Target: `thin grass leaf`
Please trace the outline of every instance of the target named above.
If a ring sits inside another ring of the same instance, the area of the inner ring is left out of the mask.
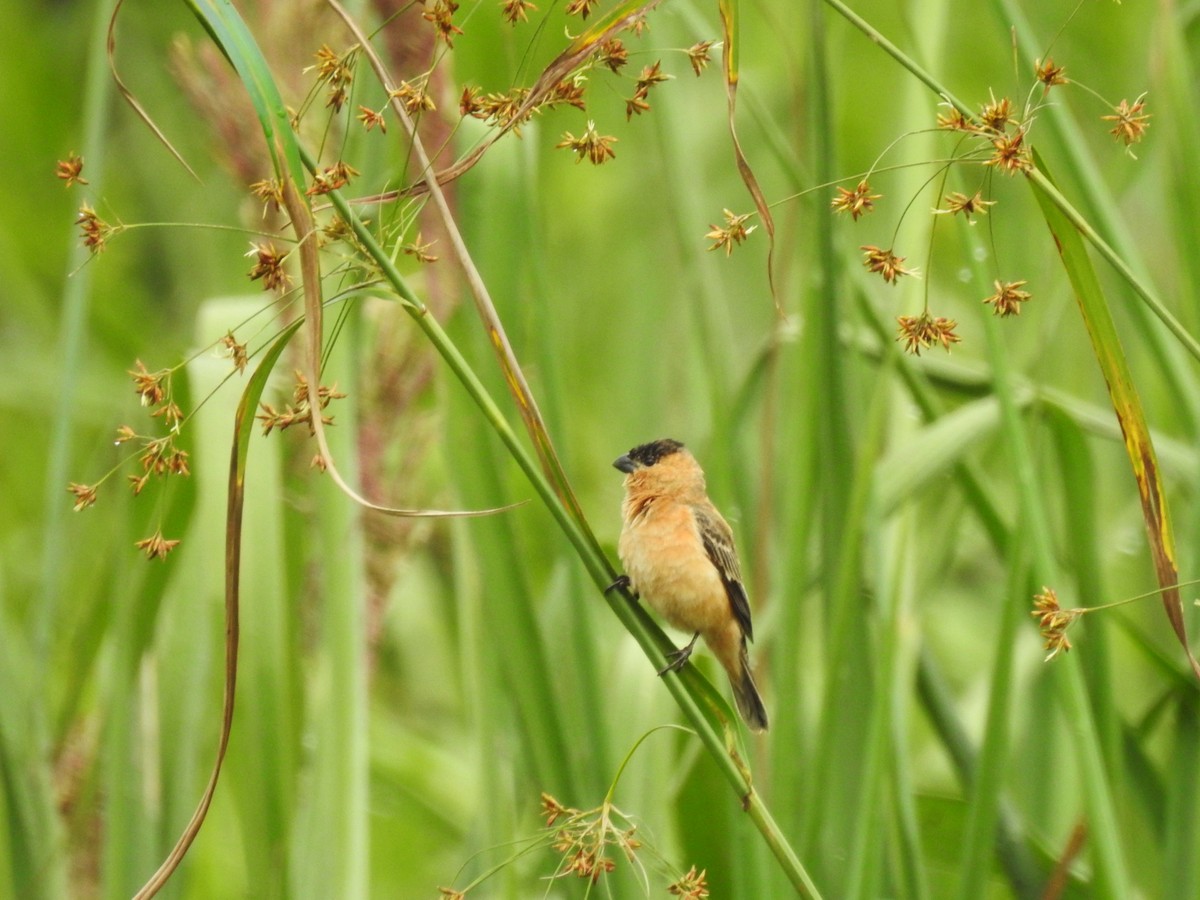
[[[738,0],[720,0],[719,9],[723,33],[723,69],[727,100],[727,112],[728,126],[739,174],[753,200],[756,210],[768,236],[767,274],[773,301],[777,312],[783,316],[783,310],[774,279],[775,226],[769,204],[760,186],[739,139],[736,126],[736,99],[739,76],[739,64],[737,46],[740,32],[737,24],[739,5]]]
[[[202,180],[187,162],[120,77],[115,61],[116,47],[116,25],[118,16],[125,0],[117,0],[109,20],[107,35],[107,56],[112,79],[122,97],[161,143],[190,175],[198,182]]]

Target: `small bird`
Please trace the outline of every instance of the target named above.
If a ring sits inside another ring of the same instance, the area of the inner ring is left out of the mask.
[[[753,639],[750,606],[742,580],[731,528],[707,497],[704,473],[691,453],[679,441],[663,439],[635,447],[614,462],[614,467],[625,473],[622,529],[617,550],[626,573],[614,586],[628,586],[671,625],[694,634],[690,643],[669,655],[669,663],[658,674],[680,669],[687,661],[701,635],[728,674],[738,710],[751,731],[767,730],[767,715],[750,670],[746,641]]]

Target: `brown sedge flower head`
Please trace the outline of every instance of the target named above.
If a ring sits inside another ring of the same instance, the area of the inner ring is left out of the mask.
[[[418,232],[414,241],[404,244],[401,248],[404,254],[414,257],[419,263],[432,263],[437,261],[439,257],[428,252],[436,241],[425,243],[421,232]]]
[[[460,98],[460,113],[480,120],[491,126],[509,127],[519,138],[521,134],[521,126],[532,118],[534,109],[521,110],[529,93],[529,88],[515,87],[505,94],[491,93],[484,95],[479,89],[467,87]]]
[[[266,402],[260,403],[261,413],[255,417],[262,423],[264,437],[274,430],[284,431],[295,425],[303,423],[308,425],[310,435],[314,433],[311,410],[308,398],[308,382],[304,374],[297,371],[295,375],[296,381],[293,392],[293,403],[288,405],[280,412]],[[319,406],[323,411],[332,400],[341,399],[347,396],[344,392],[338,391],[336,384],[331,387],[319,384],[317,392]],[[322,424],[329,426],[334,425],[333,416],[322,415]]]
[[[685,51],[695,75],[699,78],[710,62],[710,51],[715,42],[711,40],[695,43]]]
[[[577,15],[586,20],[596,4],[597,0],[571,0],[566,5],[564,12],[568,15]]]
[[[223,348],[227,356],[232,359],[235,368],[239,373],[243,373],[248,363],[248,356],[246,344],[238,343],[232,331],[228,331],[226,336],[220,339],[219,343]]]
[[[453,15],[459,9],[459,4],[453,0],[436,0],[431,4],[427,2],[422,17],[434,25],[438,37],[444,41],[448,47],[453,48],[453,36],[463,34],[462,30],[453,24]]]
[[[673,77],[661,71],[661,60],[657,60],[650,66],[644,67],[636,84],[635,93],[640,93],[644,96],[648,92],[650,88],[659,83],[669,80]]]
[[[1140,142],[1149,126],[1148,120],[1152,115],[1144,112],[1145,106],[1144,98],[1146,94],[1142,94],[1131,104],[1123,98],[1114,109],[1114,114],[1101,117],[1103,121],[1108,121],[1116,123],[1109,133],[1128,147],[1135,143]]]
[[[847,189],[837,186],[838,195],[831,201],[831,208],[837,213],[848,213],[855,222],[862,216],[872,211],[874,207],[874,200],[881,199],[882,194],[872,194],[869,182],[863,178],[854,189]]]
[[[338,161],[334,165],[327,167],[320,173],[314,176],[313,184],[307,189],[306,194],[310,196],[317,196],[326,194],[346,186],[352,178],[360,174],[357,170],[342,161]]]
[[[163,418],[169,429],[174,432],[178,433],[179,427],[183,420],[183,414],[179,406],[173,402],[167,402],[162,405],[150,415],[154,418]]]
[[[74,511],[80,511],[91,506],[96,502],[98,485],[87,485],[73,482],[68,485],[67,490],[74,496],[75,500],[73,507]]]
[[[364,106],[360,105],[358,114],[355,118],[362,123],[366,131],[371,131],[374,127],[378,126],[382,133],[386,133],[387,127],[385,116],[385,108],[377,111]]]
[[[141,406],[156,406],[161,403],[166,395],[165,384],[168,380],[171,373],[169,369],[163,369],[153,373],[149,372],[139,358],[135,362],[135,370],[128,370],[127,374],[131,375],[135,384],[135,392],[141,397]]]
[[[115,233],[117,229],[100,218],[88,203],[83,203],[80,208],[75,224],[80,226],[83,243],[93,255],[103,251],[106,246],[107,239]]]
[[[1052,87],[1068,84],[1069,80],[1065,76],[1065,66],[1055,66],[1053,59],[1048,57],[1044,60],[1038,60],[1035,69],[1035,75],[1038,81],[1044,85],[1043,98]]]
[[[667,80],[671,77],[661,71],[661,61],[659,60],[652,65],[644,67],[635,86],[635,91],[632,97],[626,100],[626,110],[627,120],[650,109],[650,105],[647,100],[649,91],[655,85]]]
[[[77,184],[85,185],[89,183],[82,175],[84,164],[83,158],[72,151],[67,159],[56,161],[56,177],[63,180],[67,188]]]
[[[348,88],[353,80],[355,64],[359,49],[356,45],[340,56],[324,43],[316,53],[316,68],[319,80],[328,86],[326,105],[339,113],[348,98]]]
[[[390,93],[391,98],[399,99],[409,114],[415,116],[423,112],[436,110],[436,105],[427,92],[427,81],[418,85],[411,84],[406,81],[402,81],[399,87],[394,89]]]
[[[440,895],[446,899],[444,900],[466,900],[466,896],[465,892],[461,892],[448,887],[439,887],[438,890]]]
[[[864,265],[869,272],[881,274],[886,283],[896,284],[901,276],[917,276],[919,270],[906,268],[902,264],[906,258],[896,256],[890,248],[885,250],[873,245],[864,245],[859,248],[864,252]]]
[[[980,109],[979,118],[984,128],[997,133],[1002,133],[1006,131],[1009,124],[1015,123],[1012,113],[1012,103],[1008,97],[1003,97],[998,100],[993,98]]]
[[[926,311],[919,316],[899,316],[897,320],[899,327],[898,341],[903,341],[905,351],[918,357],[922,349],[927,349],[939,343],[948,352],[951,344],[960,342],[960,338],[954,331],[958,323],[954,320],[942,317],[934,317]]]
[[[543,102],[546,107],[569,106],[586,111],[586,103],[584,97],[586,83],[584,79],[569,78],[558,81]]]
[[[282,184],[274,178],[257,181],[249,186],[253,195],[264,203],[264,215],[269,207],[279,211],[284,204]]]
[[[1020,315],[1020,304],[1031,299],[1031,293],[1020,289],[1025,285],[1027,281],[1003,282],[998,280],[994,282],[995,293],[981,302],[992,305],[994,314],[1001,317],[1006,317],[1012,315]]]
[[[976,132],[979,128],[969,118],[956,107],[951,106],[947,112],[938,114],[936,124],[939,129],[962,131],[972,133]]]
[[[1030,170],[1034,167],[1028,151],[1024,145],[1025,131],[1021,129],[1012,134],[996,138],[992,142],[994,149],[993,155],[983,163],[987,166],[993,166],[1009,175]]]
[[[671,884],[668,888],[668,893],[686,900],[703,900],[709,896],[706,881],[706,870],[696,871],[694,864],[679,880]]]
[[[1062,610],[1055,592],[1052,588],[1043,586],[1042,593],[1034,595],[1034,610],[1030,613],[1039,620],[1039,627],[1048,655],[1044,658],[1048,661],[1061,651],[1065,652],[1071,650],[1071,643],[1065,633],[1068,626],[1081,615],[1082,610],[1074,609]]]
[[[252,249],[245,255],[255,257],[255,263],[248,275],[251,280],[262,280],[264,290],[277,290],[281,292],[286,291],[292,280],[284,268],[284,261],[287,255],[279,251],[272,242],[267,244],[252,243]]]
[[[623,42],[617,38],[612,38],[601,42],[594,57],[596,64],[607,67],[615,74],[628,63],[628,52]]]
[[[968,196],[959,192],[953,192],[944,197],[945,208],[937,208],[932,211],[936,214],[962,214],[970,224],[974,224],[974,216],[987,214],[987,207],[994,205],[996,201],[984,200],[981,193],[977,191],[973,196]]]
[[[726,223],[723,227],[710,223],[710,230],[704,237],[715,242],[708,248],[710,252],[724,247],[727,257],[732,254],[734,246],[744,242],[757,226],[746,227],[745,223],[752,214],[736,214],[727,208],[722,211]]]
[[[164,538],[160,528],[152,536],[135,542],[135,547],[145,552],[148,559],[164,559],[181,541],[177,539],[168,540]]]
[[[551,847],[562,856],[555,878],[571,875],[588,880],[594,884],[617,867],[615,860],[606,854],[614,846],[630,861],[636,860],[637,850],[643,845],[636,837],[636,826],[628,825],[628,818],[608,802],[592,810],[582,811],[565,806],[544,792],[541,797],[542,812],[546,817],[546,827],[552,830]]]
[[[528,21],[527,12],[531,10],[535,11],[539,8],[527,0],[505,0],[502,4],[504,18],[511,24],[515,25],[520,21]]]
[[[575,815],[579,814],[579,810],[564,806],[557,799],[543,791],[540,798],[541,809],[546,816],[546,827],[552,826],[561,816],[568,815]]]
[[[555,148],[566,148],[575,152],[577,157],[577,163],[586,158],[591,161],[593,165],[601,165],[609,159],[616,157],[611,145],[618,140],[613,136],[601,135],[596,131],[594,123],[589,120],[587,129],[584,134],[578,137],[569,132],[564,133],[563,138]]]

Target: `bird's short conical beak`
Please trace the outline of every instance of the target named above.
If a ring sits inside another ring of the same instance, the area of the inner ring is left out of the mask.
[[[613,462],[613,466],[617,469],[627,474],[633,472],[635,468],[635,464],[628,455],[623,455]]]

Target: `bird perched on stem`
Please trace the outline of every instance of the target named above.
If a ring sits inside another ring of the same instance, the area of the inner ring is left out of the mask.
[[[690,643],[670,654],[668,664],[658,674],[679,670],[688,660],[700,636],[728,674],[739,713],[752,731],[763,731],[768,727],[767,715],[750,670],[746,641],[753,639],[751,613],[729,525],[707,497],[704,473],[691,453],[677,440],[663,439],[635,447],[613,463],[624,474],[623,526],[617,549],[626,573],[614,586],[628,586],[672,626],[694,634]]]

